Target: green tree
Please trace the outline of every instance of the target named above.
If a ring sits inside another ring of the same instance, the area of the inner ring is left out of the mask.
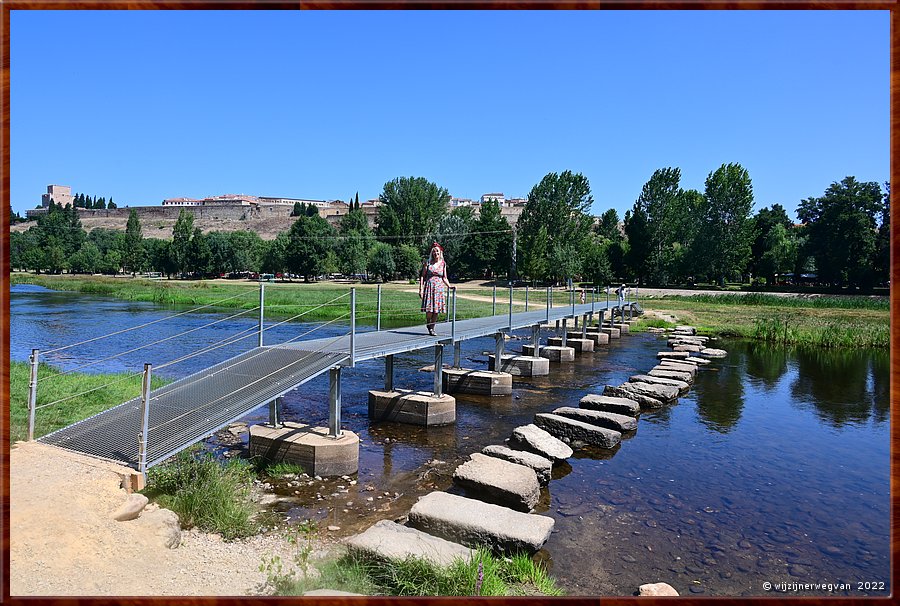
[[[394,261],[396,274],[403,279],[416,279],[420,274],[424,265],[424,261],[417,248],[411,245],[401,245],[393,249],[392,256]]]
[[[881,215],[881,221],[876,238],[875,273],[875,281],[879,284],[886,284],[890,278],[890,183],[885,181],[884,188],[883,204]]]
[[[76,253],[71,257],[70,262],[72,272],[77,273],[84,273],[91,274],[99,272],[102,266],[102,256],[98,247],[92,241],[86,241]]]
[[[546,234],[546,242],[544,262],[550,264],[549,255],[555,250],[560,250],[558,246],[570,246],[576,256],[572,263],[579,264],[582,259],[578,258],[591,231],[593,219],[588,213],[593,201],[588,180],[581,173],[573,173],[567,170],[562,173],[549,173],[528,193],[528,200],[517,223],[522,259],[520,266],[524,266],[525,257],[534,254],[527,248],[537,243],[537,236],[543,227]],[[533,259],[528,259],[531,270],[538,268]],[[523,267],[523,273],[527,273]]]
[[[243,230],[228,233],[228,238],[230,246],[230,254],[228,258],[227,268],[232,272],[255,271],[259,271],[261,260],[261,253],[263,248],[262,241],[259,235],[255,232]]]
[[[109,209],[113,209],[117,208],[116,204],[114,202],[112,197],[110,197],[107,207]]]
[[[526,233],[519,238],[519,252],[520,256],[519,269],[523,276],[533,281],[547,279],[549,267],[548,235],[546,226],[540,226],[535,234]]]
[[[807,224],[808,250],[815,257],[819,280],[833,285],[869,286],[874,282],[877,227],[876,219],[879,215],[884,216],[885,201],[878,182],[860,182],[850,175],[839,182],[832,183],[821,198],[810,198],[801,202],[798,209],[798,217]]]
[[[341,237],[335,248],[338,271],[345,275],[357,275],[365,272],[368,258],[368,253],[374,243],[374,235],[368,224],[367,218],[361,210],[355,208],[342,217],[339,226],[339,230]]]
[[[443,217],[438,223],[435,230],[434,239],[444,248],[444,256],[449,270],[455,276],[464,275],[468,273],[467,260],[467,254],[470,244],[470,222],[466,220],[465,216],[451,213]]]
[[[792,271],[796,263],[797,253],[797,241],[783,223],[775,223],[769,231],[764,245],[765,249],[757,266],[757,272],[766,278],[769,283],[774,283],[776,274],[781,274]]]
[[[624,221],[624,228],[628,245],[624,257],[625,264],[633,276],[642,284],[648,275],[652,250],[652,245],[649,230],[647,215],[643,208],[637,206],[631,211],[626,211]]]
[[[473,223],[471,228],[472,234],[470,238],[468,247],[471,260],[470,264],[473,274],[484,277],[509,273],[512,249],[512,235],[510,223],[502,216],[499,204],[496,199],[491,198],[482,204],[479,216]]]
[[[595,230],[597,234],[609,241],[613,241],[622,237],[619,228],[619,218],[616,209],[607,209],[600,217]]]
[[[572,244],[557,241],[552,247],[549,257],[549,276],[557,282],[566,282],[580,273],[582,262],[582,253]]]
[[[582,274],[584,278],[599,288],[609,285],[614,278],[609,260],[607,249],[612,243],[608,240],[598,236],[587,241],[586,250],[583,254],[584,262],[583,260]]]
[[[704,202],[700,212],[700,223],[697,240],[703,252],[703,258],[706,259],[708,276],[723,286],[726,278],[740,274],[745,270],[751,254],[752,226],[749,219],[753,201],[752,183],[749,174],[739,163],[724,164],[706,178]]]
[[[110,248],[104,255],[101,263],[100,270],[102,273],[115,275],[119,273],[121,269],[121,263],[122,253],[117,249]]]
[[[148,265],[151,270],[160,272],[164,274],[169,278],[178,271],[172,253],[172,243],[167,240],[152,238],[145,238],[144,243],[147,254],[147,259]]]
[[[51,246],[59,246],[62,251],[63,258],[67,259],[77,251],[88,236],[82,226],[75,209],[72,205],[62,206],[52,204],[48,209],[47,213],[38,218],[36,227],[39,235],[40,245],[46,251]]]
[[[767,207],[761,208],[752,219],[751,227],[753,232],[753,240],[751,244],[751,258],[749,264],[749,270],[756,274],[765,273],[760,270],[760,261],[768,249],[767,243],[771,232],[775,226],[780,224],[789,232],[792,228],[792,223],[785,209],[779,204],[773,204],[771,208]]]
[[[335,230],[325,220],[316,214],[315,216],[299,216],[288,231],[288,239],[285,258],[289,272],[302,275],[307,282],[326,271],[326,258],[334,243]]]
[[[370,250],[367,267],[369,274],[384,281],[390,280],[395,273],[396,267],[391,246],[381,242],[377,242]]]
[[[233,252],[231,239],[229,233],[218,231],[211,231],[205,235],[210,254],[208,268],[210,272],[216,275],[220,275],[226,273],[230,269]]]
[[[190,256],[190,249],[191,239],[194,232],[194,214],[181,209],[173,229],[173,234],[172,253],[178,273],[182,273],[187,272],[191,263]]]
[[[433,233],[440,218],[444,216],[450,196],[447,190],[421,177],[400,177],[386,183],[379,197],[380,203],[376,220],[376,235],[380,238],[391,239],[394,244],[411,244],[418,247],[420,251],[424,252],[428,244],[426,235]]]
[[[59,274],[68,266],[67,257],[62,246],[51,240],[49,245],[44,250],[43,259],[44,269],[50,273]]]
[[[124,247],[122,260],[125,270],[134,273],[141,270],[144,262],[143,238],[141,224],[138,216],[136,210],[131,209],[126,226]]]
[[[286,273],[288,266],[286,259],[289,238],[287,232],[283,232],[278,234],[274,240],[267,243],[264,248],[261,260],[261,271],[269,273]]]

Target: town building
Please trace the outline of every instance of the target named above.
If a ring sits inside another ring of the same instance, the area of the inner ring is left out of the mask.
[[[502,207],[506,199],[503,193],[488,193],[481,196],[480,201],[483,204],[489,200],[494,198]]]

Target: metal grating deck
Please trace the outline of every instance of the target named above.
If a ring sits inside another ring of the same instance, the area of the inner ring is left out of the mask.
[[[351,339],[346,335],[272,346],[258,347],[151,392],[147,463],[151,467],[211,434],[244,415],[323,373],[330,368],[348,361]],[[117,462],[134,468],[138,468],[138,437],[141,425],[141,399],[135,399],[39,438],[40,442]],[[412,351],[451,341],[451,322],[436,325],[436,336],[429,336],[424,325],[390,330],[358,332],[355,338],[355,360],[359,361]],[[539,310],[512,314],[512,330],[608,309],[606,303],[562,306]],[[455,339],[459,341],[485,336],[510,328],[510,316],[505,314],[458,321],[455,327]]]
[[[151,392],[147,461],[152,466],[220,429],[240,417],[346,360],[346,354],[275,347],[256,348]],[[40,438],[41,442],[136,467],[138,463],[138,436],[141,425],[141,400],[137,398]]]

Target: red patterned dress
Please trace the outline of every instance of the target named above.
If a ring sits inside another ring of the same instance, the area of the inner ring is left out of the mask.
[[[446,273],[446,263],[442,260],[433,264],[427,263],[423,271],[424,283],[421,311],[425,312],[440,313],[446,313],[446,288],[443,279]]]

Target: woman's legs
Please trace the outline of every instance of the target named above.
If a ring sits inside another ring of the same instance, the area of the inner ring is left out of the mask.
[[[430,312],[426,312],[426,327],[430,333],[432,333],[435,325],[435,321],[437,314]]]

